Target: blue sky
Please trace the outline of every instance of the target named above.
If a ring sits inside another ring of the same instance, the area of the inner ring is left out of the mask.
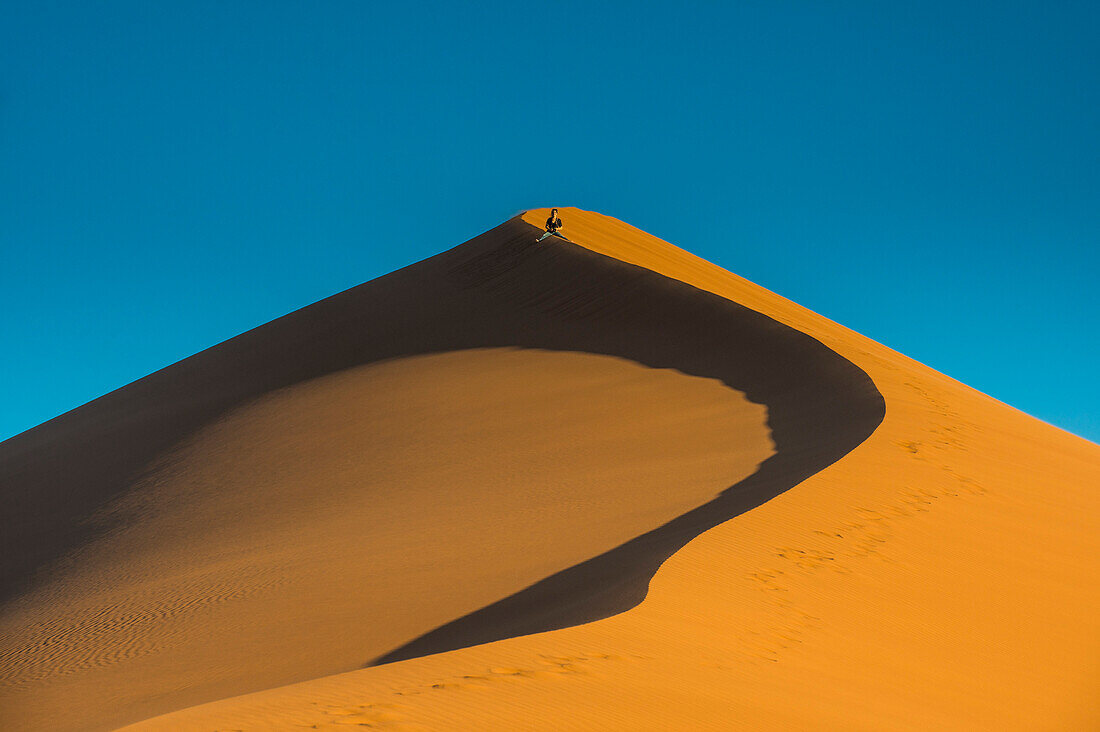
[[[0,39],[0,440],[182,358],[311,302],[455,245],[527,207],[570,204],[614,215],[703,256],[1044,420],[1100,442],[1100,98],[1100,4],[1093,2],[934,2],[496,3],[37,2],[8,4]]]

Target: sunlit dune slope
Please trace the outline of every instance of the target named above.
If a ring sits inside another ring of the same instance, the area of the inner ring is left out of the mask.
[[[323,301],[169,367],[0,445],[0,483],[6,508],[0,533],[4,607],[0,620],[0,722],[19,729],[103,729],[197,704],[386,663],[575,625],[613,615],[641,603],[657,567],[700,534],[774,497],[842,457],[871,434],[883,417],[883,399],[866,373],[813,338],[735,302],[602,253],[564,244],[533,246],[534,230],[519,217],[445,254]]]
[[[136,725],[135,729],[285,729],[350,725],[411,729],[1100,729],[1100,447],[1029,417],[792,303],[623,223],[594,213],[562,209],[566,232],[581,248],[699,289],[700,298],[717,294],[809,336],[866,373],[885,400],[885,417],[852,451],[796,481],[795,486],[691,539],[658,568],[644,600],[626,611],[591,623],[446,651],[475,635],[462,627],[507,600],[444,626],[409,645],[408,659],[189,708]],[[784,455],[782,403],[774,394],[749,400],[766,405],[776,453],[762,464],[757,475]],[[760,354],[760,342],[750,347],[700,326],[699,338],[725,353]],[[825,432],[861,421],[841,409],[816,416]],[[553,240],[538,252],[573,257],[578,247]],[[848,379],[848,403],[870,402],[857,377]],[[445,653],[417,656],[417,644],[436,640]],[[546,210],[532,211],[523,216],[535,237]],[[488,257],[482,271],[513,266],[507,257]],[[590,277],[587,269],[557,274],[570,282]],[[626,333],[640,322],[626,317],[616,332]],[[770,363],[772,371],[797,365],[783,358]],[[592,308],[606,317],[619,318],[621,310]],[[817,409],[804,392],[791,400]]]

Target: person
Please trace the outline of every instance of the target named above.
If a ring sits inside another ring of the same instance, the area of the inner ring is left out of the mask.
[[[555,236],[564,240],[569,241],[566,237],[559,232],[563,225],[561,220],[558,216],[558,209],[554,208],[551,213],[545,224],[545,233],[537,239],[536,243],[541,242],[548,237]]]

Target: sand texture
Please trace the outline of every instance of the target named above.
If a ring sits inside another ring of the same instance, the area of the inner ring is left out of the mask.
[[[450,251],[277,319],[0,444],[0,639],[0,728],[29,730],[382,728],[405,729],[1100,729],[1100,447],[1036,420],[631,226],[599,214],[562,208],[567,241],[534,242],[547,210],[530,211]]]

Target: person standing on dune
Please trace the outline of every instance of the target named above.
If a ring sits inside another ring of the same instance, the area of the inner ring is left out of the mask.
[[[536,240],[536,243],[540,243],[545,239],[551,236],[556,236],[566,241],[570,241],[559,232],[563,225],[561,220],[558,216],[558,210],[554,208],[551,213],[545,224],[545,233]]]

